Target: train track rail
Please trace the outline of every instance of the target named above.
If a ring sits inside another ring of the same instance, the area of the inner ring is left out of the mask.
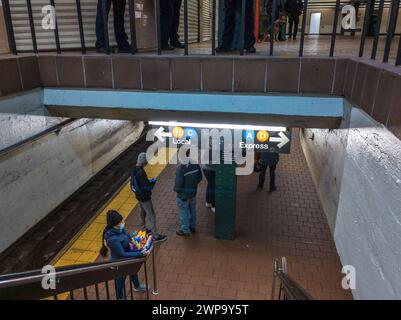
[[[135,163],[139,153],[146,150],[150,143],[146,141],[146,133],[148,129],[146,127],[138,140],[86,183],[73,194],[33,227],[11,246],[0,255],[0,274],[19,272],[41,268],[45,265],[49,264],[57,255],[76,235],[81,229],[95,217],[104,206],[129,178],[131,169]]]

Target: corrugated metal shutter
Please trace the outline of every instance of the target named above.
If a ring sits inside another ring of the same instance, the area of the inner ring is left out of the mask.
[[[188,39],[189,43],[193,43],[198,41],[198,0],[188,0]],[[180,19],[179,35],[182,42],[184,41],[184,1],[182,1]]]
[[[75,49],[81,46],[75,0],[55,0],[61,47],[63,49]],[[32,44],[26,0],[12,0],[10,3],[16,41],[17,49],[21,51],[32,50]],[[31,0],[33,12],[38,45],[38,50],[55,50],[55,45],[54,30],[44,30],[41,25],[43,16],[42,11],[43,7],[50,4],[50,0]],[[86,48],[93,48],[96,40],[95,27],[97,4],[97,0],[82,0],[81,2]],[[154,23],[154,18],[142,13],[141,18],[136,18],[137,31],[140,28],[147,29],[150,24]],[[113,26],[113,16],[112,9],[109,18],[109,29],[110,45],[116,45]],[[127,3],[125,21],[126,31],[129,37],[129,24],[128,5]],[[144,5],[147,11],[153,11],[153,4],[148,3]],[[148,0],[137,0],[134,4],[140,4]],[[146,23],[148,27],[143,27]],[[144,38],[138,35],[138,38]]]
[[[201,2],[201,35],[200,40],[203,41],[207,41],[211,39],[211,32],[212,12],[212,1],[210,0],[204,0],[202,1]]]

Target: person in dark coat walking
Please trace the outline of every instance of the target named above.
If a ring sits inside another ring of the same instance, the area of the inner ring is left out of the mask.
[[[113,261],[121,259],[136,258],[141,258],[148,255],[151,253],[145,250],[139,251],[130,251],[130,242],[131,238],[125,229],[125,223],[123,218],[116,210],[111,210],[107,212],[107,224],[103,232],[102,239],[101,255],[105,257],[107,256],[109,249],[110,251],[110,261]],[[116,284],[117,298],[120,300],[124,299],[125,276],[120,278],[116,279]],[[134,291],[137,292],[145,291],[147,288],[145,284],[141,284],[137,275],[137,274],[129,276],[134,285]]]
[[[276,190],[277,189],[275,183],[275,173],[276,167],[279,161],[279,155],[280,154],[276,153],[262,152],[259,160],[260,168],[259,178],[259,182],[257,188],[257,190],[263,190],[267,168],[268,166],[270,170],[269,174],[270,180],[270,192],[272,192]]]
[[[131,189],[135,194],[140,206],[141,210],[141,218],[142,228],[148,232],[154,234],[154,241],[157,242],[165,241],[168,238],[164,235],[162,235],[157,232],[156,217],[151,198],[152,194],[152,190],[156,182],[156,179],[149,180],[143,166],[147,164],[146,153],[142,151],[138,156],[136,165],[132,172],[131,177]],[[146,218],[148,218],[150,225],[149,230],[146,226]]]
[[[293,40],[296,40],[296,38],[299,26],[299,18],[303,11],[303,4],[301,0],[287,0],[285,7],[285,9],[288,15],[289,19],[289,38],[293,37]]]

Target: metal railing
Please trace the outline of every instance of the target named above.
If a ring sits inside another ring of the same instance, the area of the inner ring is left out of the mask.
[[[271,300],[314,300],[314,298],[304,289],[291,277],[287,273],[286,257],[281,257],[281,266],[279,266],[279,259],[277,258],[274,259],[274,269],[273,274],[272,287]],[[279,282],[279,290],[277,298],[276,296],[276,280],[280,281]]]
[[[0,299],[27,300],[34,300],[50,298],[57,300],[59,295],[63,294],[67,294],[71,300],[74,300],[82,298],[86,300],[90,299],[89,290],[94,289],[94,297],[96,300],[105,299],[110,300],[114,297],[118,299],[117,284],[118,278],[124,278],[123,293],[123,300],[134,299],[134,290],[132,282],[130,278],[128,280],[129,284],[127,287],[127,282],[125,278],[138,273],[142,266],[144,267],[145,280],[146,286],[146,297],[149,301],[149,286],[147,264],[147,258],[136,258],[138,259],[117,260],[112,262],[85,264],[55,268],[54,274],[47,273],[42,270],[31,271],[0,276]],[[153,248],[152,253],[153,285],[153,294],[158,294],[156,275],[155,255]],[[110,286],[110,282],[114,283],[114,295],[112,286]],[[100,290],[100,285],[104,286],[104,291]],[[54,289],[50,285],[53,280]],[[46,282],[49,286],[42,286]]]
[[[359,52],[355,54],[360,57],[364,55],[366,41],[373,11],[378,9],[377,21],[374,32],[373,37],[372,51],[370,55],[371,59],[376,60],[380,34],[382,24],[384,7],[389,4],[389,12],[388,29],[386,35],[384,51],[382,61],[388,63],[392,44],[395,36],[395,29],[397,22],[400,5],[400,0],[380,0],[378,7],[375,0],[363,0],[354,2],[361,8],[364,4],[365,12],[359,46]],[[14,55],[18,54],[15,38],[12,17],[9,0],[3,0],[3,7],[10,50]],[[328,53],[330,57],[334,56],[336,43],[337,31],[339,21],[340,5],[348,2],[337,0],[332,0],[332,3],[325,2],[322,6],[326,8],[329,4],[335,5],[330,45],[330,49]],[[301,58],[304,54],[306,27],[308,12],[310,6],[316,7],[319,2],[315,2],[308,0],[303,0],[303,5],[301,25],[301,34],[298,55]],[[131,54],[137,53],[137,37],[135,23],[135,15],[134,0],[128,0],[129,20],[131,43]],[[76,10],[82,55],[87,52],[84,33],[84,22],[82,16],[81,0],[76,0]],[[157,54],[161,56],[162,52],[161,25],[160,0],[155,0],[155,9],[157,49]],[[217,0],[212,0],[211,25],[211,55],[215,55],[216,51],[216,38]],[[270,18],[270,41],[266,55],[270,56],[274,55],[274,26],[277,9],[278,0],[272,0],[272,12]],[[108,14],[106,6],[106,0],[99,0],[101,3],[102,13],[105,31],[105,50],[106,54],[111,54],[108,24]],[[26,0],[32,41],[33,52],[39,52],[36,38],[35,25],[32,10],[31,0]],[[246,1],[253,1],[251,0],[237,0],[242,2],[241,8],[240,31],[240,43],[239,54],[244,55],[244,41],[246,6]],[[188,27],[188,0],[183,0],[184,22],[184,55],[189,55]],[[60,44],[60,39],[59,28],[56,21],[54,31],[54,38],[57,53],[60,54],[63,50]],[[401,65],[401,37],[399,38],[395,62],[395,65]],[[49,0],[50,5],[55,6],[54,0]],[[355,29],[351,29],[351,34],[355,34]]]

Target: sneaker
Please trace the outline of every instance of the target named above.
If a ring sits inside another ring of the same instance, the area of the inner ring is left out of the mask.
[[[170,45],[176,48],[180,48],[181,49],[185,48],[184,43],[183,45],[180,41],[176,40],[178,41],[170,42]]]
[[[132,48],[128,45],[120,48],[118,48],[118,53],[130,53],[132,52]]]
[[[220,53],[229,52],[230,50],[230,49],[225,47],[219,46],[221,47],[218,47],[215,49],[216,53]]]
[[[256,189],[257,191],[261,191],[264,189],[258,185]]]
[[[270,187],[270,191],[268,192],[273,192],[277,190],[276,186],[272,186],[274,187]]]
[[[161,242],[163,242],[167,240],[167,236],[163,235],[159,235],[161,234],[157,235],[154,239],[155,244],[156,243]]]
[[[215,207],[212,207],[211,210],[214,214],[215,212]]]
[[[140,286],[138,287],[134,287],[133,290],[135,292],[143,292],[147,290],[148,289],[146,284],[140,284]]]
[[[181,230],[177,230],[179,231],[176,231],[176,234],[179,236],[189,237],[190,235],[190,233],[185,233]]]
[[[151,229],[147,228],[142,228],[142,230],[144,230],[148,235],[149,233],[149,235],[153,233]]]
[[[196,229],[192,227],[190,227],[190,232],[192,233],[196,233]]]
[[[97,53],[106,54],[107,54],[107,51],[105,47],[99,47],[101,48],[97,48],[96,51]]]
[[[256,53],[256,48],[253,46],[249,47],[251,48],[247,48],[245,49],[246,53]]]
[[[175,49],[173,46],[167,45],[163,45],[162,48],[163,51],[171,51]]]
[[[205,204],[206,208],[211,208],[212,206],[212,204],[207,202],[206,201],[206,206]]]

